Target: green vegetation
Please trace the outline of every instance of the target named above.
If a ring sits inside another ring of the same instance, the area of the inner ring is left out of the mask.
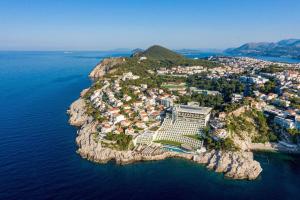
[[[141,56],[145,56],[149,59],[161,61],[169,61],[176,62],[176,61],[184,59],[184,57],[183,56],[172,51],[168,49],[158,45],[153,45],[155,46],[152,46],[143,52],[137,55]]]
[[[298,97],[293,97],[289,99],[291,102],[291,106],[297,109],[300,109],[300,98]]]
[[[194,134],[192,135],[185,135],[183,136],[187,137],[197,140],[202,140],[200,135]]]
[[[118,134],[108,133],[105,138],[105,139],[113,141],[116,141],[116,145],[114,147],[119,150],[128,150],[130,146],[130,144],[132,141],[132,136],[124,134]]]
[[[187,78],[187,83],[188,87],[195,87],[206,90],[213,90],[221,92],[224,98],[224,101],[227,102],[231,100],[231,95],[234,93],[241,93],[245,90],[245,85],[239,81],[237,77],[231,77],[230,80],[224,77],[216,79],[208,79],[205,73],[202,74],[198,75],[192,75]]]
[[[185,89],[185,83],[164,83],[160,86],[167,89]]]
[[[239,116],[231,116],[227,121],[227,129],[228,131],[238,135],[240,138],[245,139],[245,133],[247,134],[252,133],[252,142],[257,143],[261,143],[277,141],[277,136],[273,133],[272,129],[268,126],[267,120],[261,111],[253,110],[252,111],[248,111],[243,114]]]
[[[145,63],[143,62],[150,62],[148,61],[154,62],[157,66],[158,67],[171,67],[175,65],[186,66],[199,65],[209,67],[213,67],[217,66],[217,64],[213,62],[205,60],[199,59],[196,60],[187,58],[175,52],[161,46],[155,45],[142,52],[141,52],[135,55],[135,57],[144,56],[148,57],[146,58],[148,59],[141,62]]]
[[[250,133],[255,131],[255,127],[251,121],[249,120],[244,116],[232,116],[228,119],[227,126],[227,131],[229,132],[233,132],[239,136],[240,138],[245,139],[243,132],[245,132]]]
[[[126,62],[114,66],[114,69],[118,70],[113,74],[109,76],[120,74],[119,75],[125,72],[131,71],[135,74],[144,77],[144,75],[151,75],[148,70],[156,70],[162,67],[168,68],[180,65],[181,66],[189,66],[200,65],[206,67],[215,67],[219,65],[214,62],[200,59],[194,60],[196,59],[190,59],[183,56],[163,47],[157,46],[153,46],[148,49],[144,52],[138,53],[134,56],[129,58],[126,58]],[[145,56],[148,58],[142,61],[138,61],[140,56]],[[156,76],[153,73],[152,76]]]
[[[209,149],[219,150],[230,151],[235,151],[239,150],[239,148],[235,146],[235,145],[232,139],[228,138],[224,139],[216,140],[211,137],[208,136],[203,138],[204,142],[204,145]]]
[[[228,103],[224,105],[222,111],[225,111],[227,113],[233,112],[235,110],[243,106],[244,104],[245,106],[246,101],[243,100],[242,102]]]
[[[274,80],[269,80],[271,81],[267,81],[264,85],[263,87],[259,88],[260,92],[267,94],[270,93],[275,93],[276,85],[276,81]]]
[[[190,96],[184,95],[186,96],[180,96],[179,100],[176,102],[182,104],[186,104],[191,101],[198,102],[200,106],[203,106],[212,107],[215,109],[219,109],[224,102],[223,97],[220,95],[214,95],[196,94],[195,93]]]
[[[158,126],[156,126],[149,129],[151,131],[156,131],[161,127]]]
[[[91,102],[88,100],[84,101],[86,102],[86,111],[89,116],[91,116],[99,122],[101,123],[102,122],[108,119],[102,115],[101,114],[99,110],[93,107]]]
[[[261,70],[261,72],[266,73],[274,73],[281,72],[285,70],[285,68],[275,64],[273,65],[271,65]]]
[[[174,146],[181,147],[181,145],[182,143],[174,141],[166,140],[157,140],[153,142],[159,143],[165,145],[170,145]]]
[[[224,139],[220,139],[216,140],[211,134],[211,131],[209,127],[205,127],[203,130],[204,136],[200,137],[200,139],[204,141],[204,146],[205,144],[206,148],[211,150],[211,149],[227,151],[236,151],[240,149],[234,144],[234,143],[232,139],[228,138]]]
[[[296,144],[300,135],[300,131],[294,128],[292,129],[287,129],[287,131],[290,135],[292,138],[292,142]]]
[[[99,134],[97,133],[99,132],[95,132],[91,134],[94,141],[97,142],[97,138]]]

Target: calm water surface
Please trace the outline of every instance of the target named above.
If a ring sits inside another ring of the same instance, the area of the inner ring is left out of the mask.
[[[300,156],[295,156],[263,153],[256,155],[256,159],[260,161],[264,170],[257,181],[235,181],[226,179],[220,174],[208,171],[204,167],[185,160],[169,159],[164,161],[139,163],[123,166],[118,166],[113,163],[98,165],[82,159],[75,153],[76,149],[75,141],[76,130],[68,125],[66,111],[68,107],[78,96],[81,90],[89,86],[90,82],[87,76],[97,62],[104,57],[126,55],[112,52],[74,52],[68,55],[61,52],[0,52],[0,103],[1,107],[0,114],[0,199],[125,199],[251,199],[255,200],[264,199],[300,199]]]

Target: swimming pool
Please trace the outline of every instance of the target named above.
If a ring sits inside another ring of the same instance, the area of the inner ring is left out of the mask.
[[[177,152],[182,153],[186,153],[191,154],[191,152],[183,150],[182,148],[177,147],[169,145],[164,145],[163,148],[169,151]]]

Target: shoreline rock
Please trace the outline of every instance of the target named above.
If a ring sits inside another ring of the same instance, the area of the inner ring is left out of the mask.
[[[257,178],[262,171],[262,169],[259,163],[253,159],[253,152],[246,152],[242,151],[236,152],[228,152],[216,151],[212,150],[212,151],[197,155],[194,156],[194,161],[201,164],[206,164],[207,168],[213,170],[217,172],[222,172],[227,177],[235,179],[244,179],[253,180]]]

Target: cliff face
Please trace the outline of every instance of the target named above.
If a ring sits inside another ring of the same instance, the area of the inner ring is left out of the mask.
[[[223,172],[225,176],[235,179],[246,179],[251,180],[256,179],[259,175],[261,173],[262,169],[259,163],[253,159],[253,152],[231,152],[213,151],[215,150],[194,156],[194,161],[198,163],[205,164],[207,165],[207,168],[214,170],[217,172]]]
[[[77,127],[80,127],[86,122],[89,117],[86,113],[85,110],[86,103],[85,102],[82,98],[79,98],[79,99],[72,103],[69,110],[66,112],[70,115],[69,122],[70,124]]]
[[[102,77],[104,75],[109,72],[112,68],[118,64],[125,62],[125,59],[123,58],[105,58],[98,64],[96,66],[92,71],[89,76],[89,77],[94,79]]]
[[[264,117],[262,112],[254,109],[249,106],[243,106],[228,114],[226,119],[229,136],[233,141],[236,146],[245,151],[251,151],[253,144],[259,143],[262,144],[267,143],[270,139],[271,135],[270,130],[265,117]]]
[[[135,151],[119,151],[112,149],[102,147],[100,143],[95,142],[93,134],[97,129],[97,122],[94,121],[92,117],[88,116],[85,112],[85,103],[83,99],[79,98],[70,107],[68,112],[70,116],[69,124],[79,127],[77,134],[76,142],[78,146],[78,152],[82,157],[95,162],[101,163],[105,163],[111,160],[115,160],[119,164],[126,164],[139,161],[154,160],[160,160],[171,157],[176,157],[191,160],[205,165],[209,168],[217,172],[223,172],[228,177],[236,179],[247,179],[251,180],[257,178],[262,170],[259,163],[253,159],[253,154],[250,152],[230,152],[212,151],[194,155],[168,151],[158,155],[152,156],[148,156]]]

